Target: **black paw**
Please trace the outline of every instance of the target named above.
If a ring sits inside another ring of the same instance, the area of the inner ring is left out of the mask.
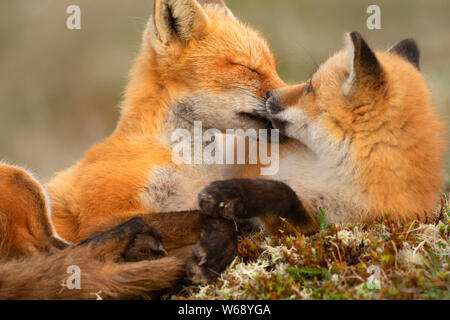
[[[153,260],[161,258],[168,255],[163,245],[162,238],[156,230],[147,224],[140,218],[136,218],[114,228],[97,235],[79,244],[79,246],[85,246],[89,245],[97,254],[98,258],[113,259],[117,261],[136,262],[146,260]]]
[[[215,280],[231,263],[237,255],[237,233],[235,223],[222,219],[207,218],[205,221],[205,227],[202,233],[201,238],[192,255],[187,261],[186,270],[187,275],[194,283],[209,283]]]
[[[159,234],[155,229],[146,224],[141,220],[137,226],[138,230],[134,230],[134,236],[132,241],[128,245],[123,253],[123,257],[125,261],[130,262],[136,262],[146,260],[154,260],[162,258],[168,255],[168,254],[164,247],[161,236]]]
[[[244,203],[245,201],[243,193],[239,186],[239,184],[232,180],[228,180],[226,181],[218,181],[213,183],[200,192],[198,196],[199,206],[203,214],[213,217],[220,217],[231,220],[242,217],[246,215],[246,211]]]

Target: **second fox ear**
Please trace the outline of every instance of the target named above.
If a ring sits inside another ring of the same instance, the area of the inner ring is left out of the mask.
[[[404,58],[411,63],[419,70],[420,70],[420,50],[415,40],[410,38],[401,41],[391,48],[388,52],[389,53],[395,54],[400,56]]]
[[[157,53],[162,54],[174,43],[186,43],[195,36],[201,33],[206,27],[209,22],[209,18],[201,5],[195,0],[154,0],[153,16],[150,22],[150,35],[153,46]]]
[[[383,77],[382,69],[375,54],[358,32],[353,32],[348,34],[347,45],[347,52],[349,59],[349,77],[344,88],[344,93],[347,95],[351,93],[354,88],[368,87],[367,88],[375,86],[380,83]]]

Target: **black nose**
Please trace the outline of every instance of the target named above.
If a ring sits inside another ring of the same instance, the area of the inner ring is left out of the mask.
[[[273,95],[273,91],[268,91],[266,94],[266,98],[268,99],[272,97]]]

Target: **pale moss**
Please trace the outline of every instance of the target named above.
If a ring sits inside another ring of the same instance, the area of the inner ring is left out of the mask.
[[[450,270],[449,265],[450,249],[447,216],[441,222],[437,221],[427,224],[412,223],[391,229],[390,223],[377,224],[370,227],[354,226],[340,226],[312,237],[250,240],[258,249],[259,255],[257,261],[245,262],[244,258],[236,258],[231,265],[213,285],[188,287],[182,292],[189,292],[183,297],[193,299],[230,299],[235,300],[277,298],[288,299],[325,299],[330,298],[361,299],[394,299],[398,296],[404,298],[441,298],[450,299]],[[292,273],[292,269],[307,270],[312,264],[312,269],[322,273],[316,276],[297,279]],[[381,269],[381,277],[371,283],[369,270],[371,266]],[[360,252],[350,263],[340,264],[339,260],[351,252]],[[322,260],[324,249],[327,253],[338,248],[340,253],[329,254],[327,260]]]

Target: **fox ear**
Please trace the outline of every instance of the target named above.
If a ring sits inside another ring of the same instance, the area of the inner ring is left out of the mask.
[[[212,7],[217,10],[224,14],[234,18],[234,16],[230,9],[227,6],[223,0],[198,0],[199,3],[203,6],[207,6]]]
[[[389,53],[395,54],[400,56],[404,58],[411,63],[419,70],[420,70],[420,50],[418,46],[418,45],[414,39],[409,38],[401,41],[391,48],[388,52]]]
[[[363,87],[372,87],[377,85],[382,81],[383,75],[382,69],[375,54],[358,32],[353,32],[347,35],[347,52],[349,60],[349,77],[344,87],[344,93],[347,95],[351,93],[352,89],[356,87],[360,88]]]
[[[203,31],[209,22],[209,18],[201,5],[195,0],[154,0],[153,15],[150,24],[150,35],[153,47],[159,53],[165,52],[174,42],[181,43],[185,43]]]

